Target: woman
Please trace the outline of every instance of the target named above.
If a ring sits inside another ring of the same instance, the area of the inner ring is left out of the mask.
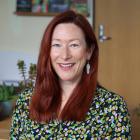
[[[58,15],[51,21],[46,30],[43,37],[40,50],[37,67],[37,75],[34,89],[26,90],[23,92],[17,102],[16,108],[13,115],[11,131],[11,139],[57,139],[71,140],[84,139],[131,139],[130,133],[131,129],[128,111],[125,103],[122,97],[103,88],[97,85],[98,57],[98,47],[96,39],[91,27],[87,20],[83,16],[72,11],[68,11]]]

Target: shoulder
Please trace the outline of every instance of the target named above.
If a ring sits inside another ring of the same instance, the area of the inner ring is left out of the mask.
[[[96,93],[93,100],[93,104],[94,108],[98,109],[96,110],[104,111],[104,113],[115,111],[119,113],[119,112],[124,113],[128,114],[126,113],[128,113],[127,105],[125,101],[122,96],[121,96],[118,94],[108,90],[103,87],[99,86],[98,86],[96,90]]]
[[[29,103],[33,93],[33,88],[29,88],[31,89],[26,89],[24,90],[20,93],[16,103],[16,107],[22,107],[22,109],[24,109],[28,107],[29,105]]]
[[[31,98],[33,92],[33,88],[29,88],[24,90],[19,94],[19,99],[22,100],[27,100]]]
[[[123,98],[123,97],[118,94],[111,91],[103,87],[99,86],[96,88],[95,100],[98,100],[102,102],[100,103],[106,103],[104,102],[112,103],[116,103],[116,102],[120,103],[124,103],[125,102]]]
[[[102,121],[98,121],[100,122],[104,122],[104,124],[107,124],[108,128],[109,126],[108,133],[113,134],[111,137],[112,139],[117,137],[122,137],[126,138],[131,139],[131,126],[130,115],[128,110],[127,105],[125,101],[122,96],[106,89],[104,87],[98,86],[96,90],[96,92],[95,96],[93,100],[92,108],[93,112],[94,112],[94,109],[96,113],[94,113],[98,116],[97,118]]]
[[[33,92],[33,88],[29,88],[24,90],[20,93],[19,98],[19,99],[23,100],[27,100],[31,98]]]

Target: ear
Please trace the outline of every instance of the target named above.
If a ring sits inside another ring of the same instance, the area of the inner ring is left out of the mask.
[[[87,49],[87,60],[91,60],[90,59],[94,50],[94,47],[92,45],[91,47]]]

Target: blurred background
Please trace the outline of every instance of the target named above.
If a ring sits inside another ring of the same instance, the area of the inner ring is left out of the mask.
[[[131,116],[132,124],[132,134],[134,140],[140,140],[140,118],[139,114],[140,94],[140,81],[139,83],[140,75],[140,9],[139,11],[140,4],[140,0],[105,0],[83,0],[82,6],[76,5],[71,4],[72,8],[77,10],[86,16],[92,26],[97,38],[99,45],[100,52],[99,65],[99,82],[106,88],[123,96],[128,106],[129,111]],[[24,60],[26,67],[26,71],[30,70],[29,69],[30,63],[36,64],[41,40],[44,31],[50,21],[56,13],[60,12],[69,5],[62,4],[61,2],[51,6],[56,7],[58,8],[50,12],[50,7],[47,5],[44,9],[40,9],[45,5],[42,5],[44,1],[40,1],[39,5],[35,5],[36,0],[34,3],[34,9],[30,9],[30,7],[25,7],[28,9],[21,8],[17,8],[17,0],[0,0],[0,82],[1,86],[4,82],[10,85],[11,84],[18,86],[19,81],[24,80],[18,68],[17,64],[18,60]],[[0,138],[7,138],[8,140],[8,136],[10,125],[11,117],[8,117],[0,122]],[[29,0],[27,4],[30,4],[31,0]],[[64,2],[70,2],[68,1],[63,1]]]

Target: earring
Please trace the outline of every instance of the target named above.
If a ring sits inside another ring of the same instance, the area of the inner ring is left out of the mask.
[[[90,67],[89,60],[86,65],[86,73],[89,74],[90,72]]]

